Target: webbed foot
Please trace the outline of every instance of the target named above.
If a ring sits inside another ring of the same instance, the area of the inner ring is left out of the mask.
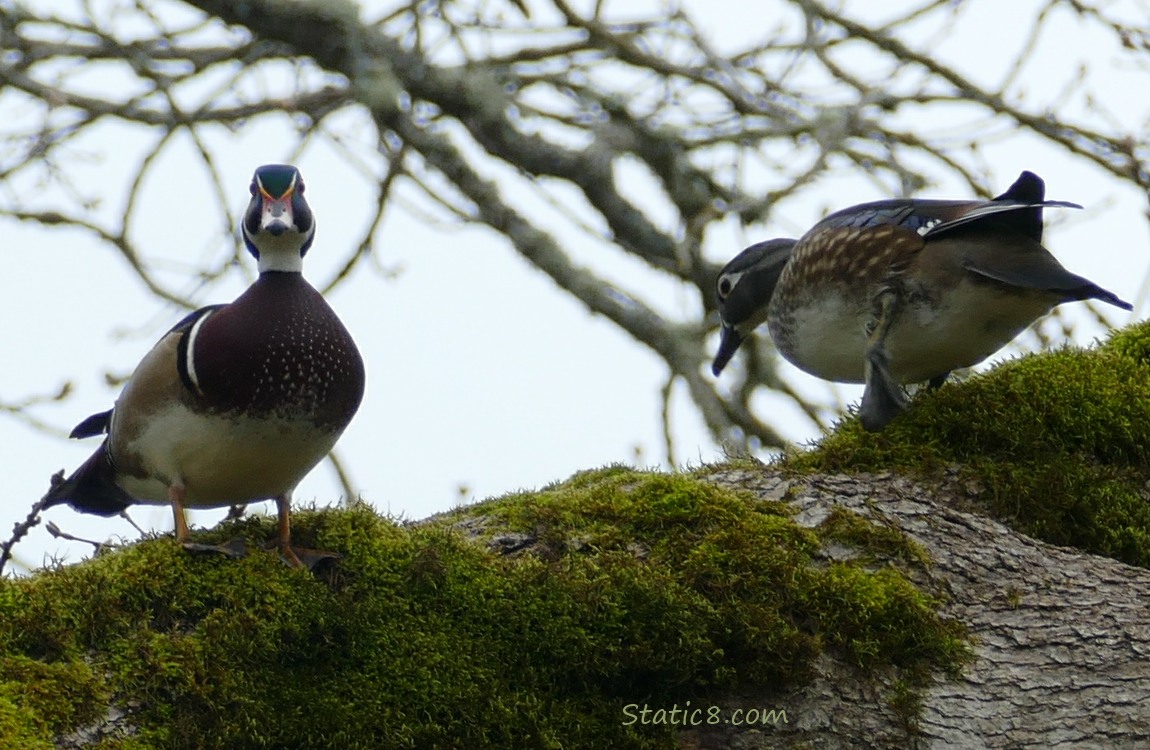
[[[892,420],[906,408],[907,398],[902,388],[892,377],[886,365],[885,353],[878,350],[872,350],[867,356],[866,386],[859,409],[860,420],[865,430],[872,432],[880,431]]]
[[[939,389],[946,381],[951,373],[949,371],[940,374],[932,378],[928,381],[927,390],[932,391]]]
[[[278,550],[281,560],[291,568],[305,568],[312,572],[316,571],[320,566],[337,561],[342,558],[338,553],[290,545],[282,546],[276,539],[266,545],[266,549],[274,549]]]
[[[221,554],[232,559],[239,559],[247,556],[247,549],[245,540],[241,537],[236,537],[220,545],[214,545],[198,543],[187,541],[182,541],[181,545],[186,551],[199,553],[204,552]]]

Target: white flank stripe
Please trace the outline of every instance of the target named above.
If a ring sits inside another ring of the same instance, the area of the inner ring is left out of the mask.
[[[213,310],[201,316],[193,325],[187,334],[188,340],[186,351],[186,362],[188,375],[198,395],[202,397],[203,394],[195,368],[195,357],[194,348],[197,335],[202,325],[215,311]]]

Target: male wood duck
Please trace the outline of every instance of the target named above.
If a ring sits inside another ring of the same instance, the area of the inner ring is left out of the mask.
[[[865,429],[880,430],[907,405],[900,384],[927,382],[938,388],[952,370],[975,365],[991,355],[1052,308],[1066,302],[1097,299],[1130,311],[1133,306],[1087,279],[1067,271],[1041,244],[1044,207],[1082,208],[1065,201],[1046,201],[1044,181],[1026,170],[1006,192],[990,201],[898,199],[860,204],[829,215],[797,240],[774,240],[750,246],[728,264],[718,276],[717,287],[722,326],[721,342],[712,369],[718,375],[750,332],[765,320],[777,350],[798,368],[827,380],[867,384],[858,413]]]
[[[329,453],[362,402],[365,379],[364,363],[351,336],[324,298],[302,276],[302,260],[315,238],[315,220],[304,195],[304,182],[294,165],[259,166],[250,185],[251,199],[241,225],[246,248],[258,261],[259,279],[232,303],[204,307],[188,315],[165,334],[139,364],[111,410],[90,416],[73,430],[71,438],[108,434],[99,448],[78,470],[50,490],[42,507],[65,503],[82,512],[113,516],[134,503],[170,503],[174,514],[176,539],[187,548],[237,552],[232,548],[191,544],[184,508],[216,508],[274,498],[278,511],[278,550],[292,566],[311,565],[331,554],[291,547],[290,495],[302,478]]]

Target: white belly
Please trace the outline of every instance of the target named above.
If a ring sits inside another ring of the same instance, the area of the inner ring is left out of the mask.
[[[866,344],[866,327],[869,317],[865,307],[840,296],[829,296],[822,299],[818,305],[807,305],[793,311],[793,329],[788,338],[790,346],[780,345],[781,338],[771,333],[780,351],[787,360],[806,372],[830,381],[860,383],[864,381],[863,356]]]
[[[187,492],[188,507],[221,507],[272,498],[290,492],[315,465],[329,453],[338,437],[303,424],[274,419],[237,421],[226,416],[196,414],[177,404],[150,418],[138,436],[124,447],[151,476],[145,479],[129,476],[119,479],[122,487],[143,503],[167,503],[169,484],[182,483]]]
[[[891,374],[900,383],[921,382],[949,371],[975,365],[1003,347],[1036,319],[1050,310],[1056,300],[1052,294],[1027,289],[1004,294],[1001,287],[965,280],[936,300],[912,300],[905,304],[886,339]],[[870,305],[852,304],[848,298],[830,296],[793,312],[794,329],[789,350],[779,349],[786,358],[801,369],[822,378],[838,382],[860,383],[865,381],[864,357],[867,345],[866,329],[871,317]]]

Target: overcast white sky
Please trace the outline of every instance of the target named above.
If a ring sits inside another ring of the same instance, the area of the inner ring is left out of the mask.
[[[554,481],[579,470],[617,461],[654,465],[664,460],[659,391],[667,377],[661,362],[604,319],[591,316],[490,232],[479,229],[448,231],[393,212],[380,242],[381,261],[402,271],[393,282],[365,274],[338,290],[330,300],[362,347],[369,374],[366,401],[338,447],[363,498],[385,513],[418,519],[458,504]],[[75,381],[76,396],[35,414],[66,432],[83,417],[110,407],[117,393],[102,382],[105,371],[125,375],[181,312],[157,302],[109,250],[75,231],[47,231],[0,221],[6,270],[0,277],[0,353],[0,395],[7,403]],[[1066,266],[1134,302],[1147,273],[1146,196],[1116,190],[1098,171],[1031,137],[1004,137],[985,150],[1003,189],[1025,168],[1046,178],[1049,197],[1080,202],[1089,208],[1049,235],[1047,244]],[[75,468],[97,445],[51,437],[0,414],[0,460],[6,480],[0,523],[3,538],[45,489],[51,472]],[[339,223],[358,197],[347,193],[351,176],[337,153],[318,145],[298,160],[318,219],[318,239],[304,266],[313,282],[330,278],[362,228]],[[1005,56],[1016,48],[1019,21],[1035,3],[967,0],[972,6],[949,36],[930,48],[979,80],[998,81]],[[1026,80],[1030,91],[1057,90],[1080,59],[1104,70],[1105,96],[1120,118],[1145,118],[1146,74],[1117,68],[1067,19],[1060,37],[1042,46]],[[171,273],[185,273],[178,258],[201,259],[205,249],[196,225],[220,222],[207,201],[179,185],[182,165],[176,151],[149,187],[148,224],[138,229],[173,257]],[[232,181],[226,186],[237,212],[246,204],[249,174],[257,164],[283,160],[294,144],[291,133],[266,124],[215,141]],[[746,41],[780,21],[742,0],[683,0],[721,50]],[[817,220],[822,210],[884,197],[860,181],[858,192],[825,196],[791,208],[786,225],[761,227],[750,237],[719,231],[708,237],[708,255],[726,261],[748,241],[793,234]],[[673,429],[679,460],[714,461],[721,456],[684,394],[678,393],[673,411]],[[97,538],[136,534],[120,520],[82,516],[63,506],[46,514],[70,533]],[[37,565],[49,554],[79,560],[91,547],[54,540],[41,527],[16,549],[20,561]],[[78,168],[120,173],[117,154],[133,149],[132,134],[111,126],[88,145],[104,154]],[[296,502],[334,502],[339,489],[325,463],[300,485]],[[172,517],[165,507],[139,506],[132,515],[143,526],[169,530]],[[664,308],[697,316],[700,302],[670,288]],[[244,288],[239,278],[203,304],[229,300]],[[797,440],[815,437],[796,419],[788,433]],[[220,513],[193,513],[192,524],[209,526]],[[1110,314],[1117,325],[1145,316],[1142,303],[1133,315]],[[1084,326],[1083,344],[1101,329]],[[858,388],[842,388],[846,398],[858,398]]]

